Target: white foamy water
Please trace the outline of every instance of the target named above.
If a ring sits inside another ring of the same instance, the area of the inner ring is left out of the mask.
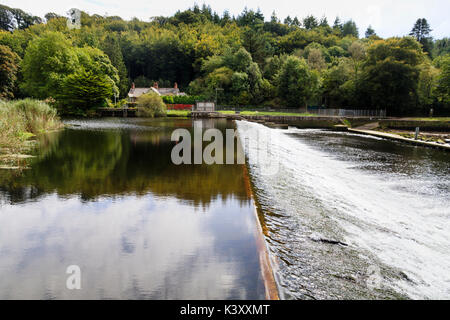
[[[360,169],[354,162],[336,159],[331,151],[313,147],[295,138],[296,128],[286,131],[268,128],[259,124],[238,121],[238,129],[243,132],[250,127],[259,131],[259,147],[250,145],[246,152],[249,161],[256,157],[262,145],[270,144],[270,153],[274,156],[271,161],[278,161],[279,171],[274,175],[260,175],[255,184],[263,185],[269,197],[273,191],[272,206],[281,208],[286,216],[302,215],[294,209],[296,199],[275,197],[276,189],[289,188],[289,196],[308,190],[323,206],[332,220],[342,229],[345,241],[362,252],[368,252],[370,256],[376,257],[384,264],[402,272],[405,278],[386,279],[384,284],[413,298],[446,299],[450,298],[450,196],[448,175],[434,179],[429,176],[402,176],[388,173],[376,174]],[[436,191],[436,181],[445,185],[444,190]],[[264,166],[257,163],[250,168],[257,171]],[[400,157],[394,161],[408,161]],[[305,201],[300,196],[298,201]]]

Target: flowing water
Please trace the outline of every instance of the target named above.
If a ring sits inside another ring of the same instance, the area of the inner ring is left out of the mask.
[[[36,158],[29,164],[30,168],[21,172],[0,171],[0,299],[265,299],[265,290],[261,272],[257,241],[257,222],[244,165],[173,165],[170,156],[174,143],[170,138],[174,128],[185,128],[192,132],[193,121],[180,119],[147,120],[139,119],[100,119],[102,120],[68,121],[68,128],[61,132],[43,137]],[[81,273],[81,290],[66,289],[67,268],[72,265],[80,266]],[[225,121],[203,121],[203,127],[223,130],[235,124]]]
[[[303,130],[292,128],[286,130],[270,129],[259,124],[238,121],[238,128],[242,133],[251,128],[259,133],[259,146],[248,144],[246,150],[260,214],[271,253],[277,263],[277,274],[282,298],[422,298],[441,299],[450,297],[450,158],[447,152],[402,144],[382,139],[324,130]],[[269,162],[278,164],[276,173],[264,174],[264,163],[250,160],[257,157],[262,145],[269,145]]]

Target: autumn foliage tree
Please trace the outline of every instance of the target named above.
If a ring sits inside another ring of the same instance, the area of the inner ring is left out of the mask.
[[[19,61],[20,59],[17,54],[11,51],[9,47],[0,44],[0,98],[5,99],[9,99],[14,97],[15,86],[17,78],[17,74],[19,67]]]

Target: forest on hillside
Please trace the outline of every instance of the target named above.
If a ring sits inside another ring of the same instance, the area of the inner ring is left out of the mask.
[[[315,16],[278,18],[274,12],[267,20],[260,11],[246,9],[236,17],[226,12],[219,14],[206,5],[176,12],[172,17],[152,17],[148,22],[135,19],[127,21],[117,16],[90,15],[81,11],[81,28],[69,28],[65,17],[50,12],[41,18],[20,10],[0,5],[0,98],[7,99],[30,97],[45,100],[57,106],[61,113],[82,113],[95,107],[112,105],[115,96],[124,100],[132,82],[138,87],[149,87],[157,80],[160,87],[172,87],[176,82],[183,92],[208,99],[217,99],[221,105],[285,108],[300,108],[308,105],[332,108],[386,109],[389,115],[428,114],[431,107],[436,115],[450,115],[450,38],[431,39],[432,28],[424,18],[418,19],[407,36],[382,39],[371,26],[366,31],[360,31],[354,21],[341,21],[338,16],[333,22]]]

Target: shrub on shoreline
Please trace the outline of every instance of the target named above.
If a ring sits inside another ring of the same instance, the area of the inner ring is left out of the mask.
[[[34,135],[48,131],[60,128],[62,125],[55,109],[44,102],[27,98],[27,99],[11,101],[0,101],[0,153],[4,147],[11,152],[17,152],[23,149],[25,141]]]
[[[151,92],[140,96],[137,100],[137,116],[142,117],[161,117],[166,116],[167,107],[160,96],[155,93]]]

